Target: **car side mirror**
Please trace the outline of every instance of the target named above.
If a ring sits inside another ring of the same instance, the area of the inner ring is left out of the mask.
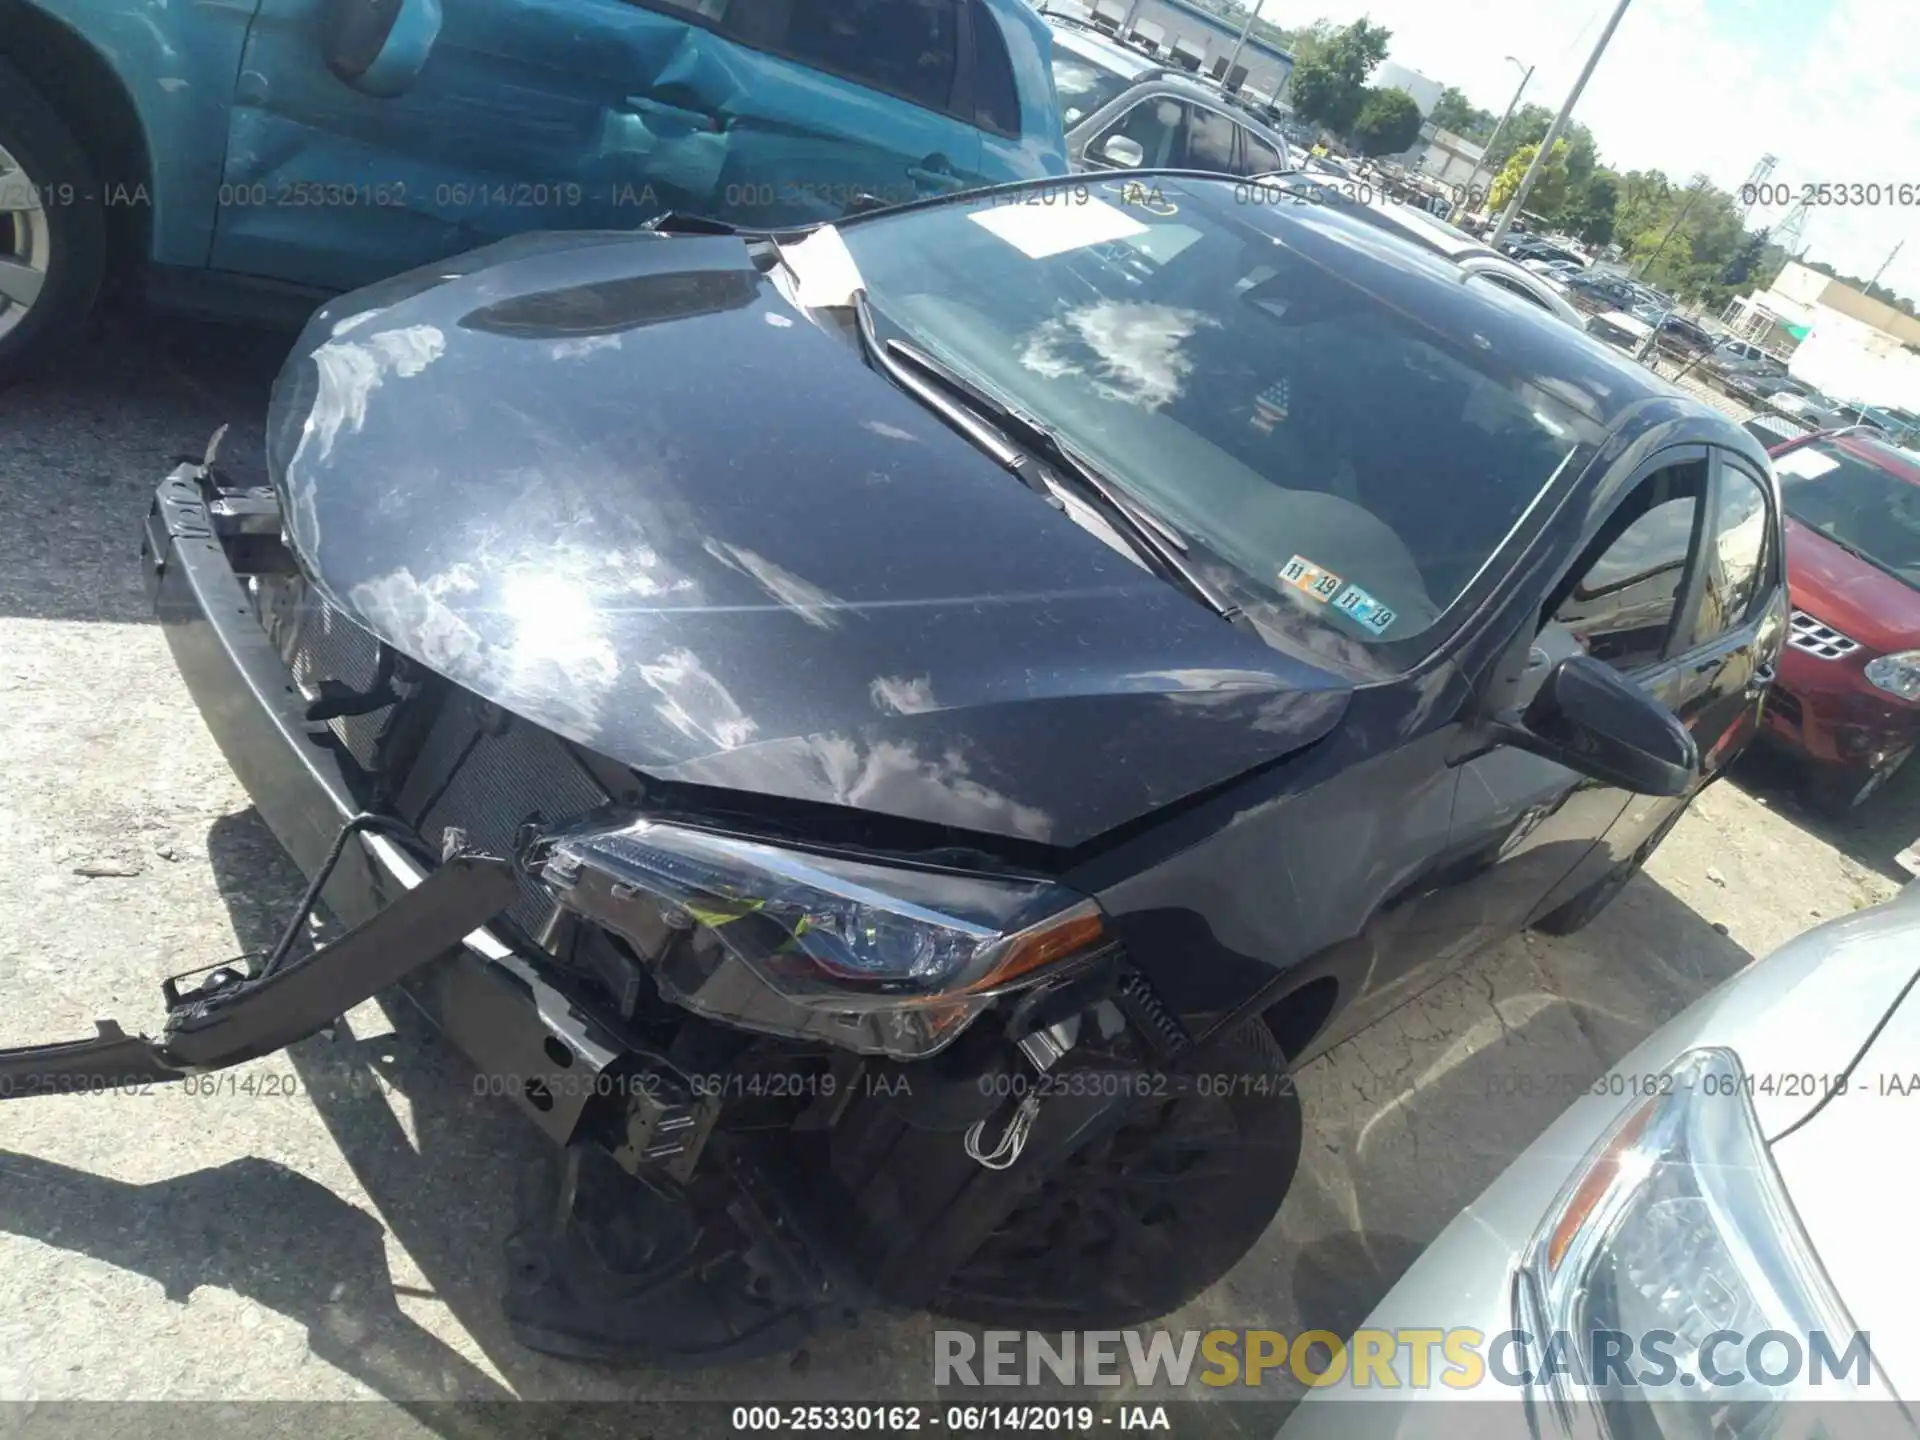
[[[1143,167],[1145,157],[1144,149],[1138,141],[1124,135],[1110,135],[1102,142],[1100,153],[1103,158],[1121,168],[1130,169]]]
[[[436,42],[442,23],[442,0],[325,0],[322,11],[324,59],[330,71],[342,82],[366,94],[391,99],[406,92],[416,80]]]
[[[1611,667],[1582,653],[1559,660],[1521,714],[1504,718],[1498,725],[1505,741],[1598,780],[1646,796],[1679,796],[1692,786],[1701,771],[1698,748],[1690,732],[1666,706]]]

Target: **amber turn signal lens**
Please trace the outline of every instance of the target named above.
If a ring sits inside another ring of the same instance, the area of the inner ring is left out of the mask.
[[[1104,935],[1103,919],[1097,907],[1090,903],[1066,910],[1050,920],[1016,935],[991,971],[966,987],[966,993],[976,993],[1000,987],[1015,979],[1079,952],[1098,942]]]
[[[1614,1183],[1622,1155],[1636,1143],[1649,1120],[1656,1103],[1650,1100],[1620,1128],[1603,1154],[1597,1158],[1573,1193],[1551,1235],[1547,1252],[1549,1268],[1555,1271],[1592,1212]]]

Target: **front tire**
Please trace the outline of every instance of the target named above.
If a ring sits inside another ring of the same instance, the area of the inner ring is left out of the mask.
[[[1181,1068],[1182,1086],[1132,1102],[1120,1121],[1032,1176],[985,1239],[950,1274],[929,1308],[962,1321],[1016,1328],[1119,1328],[1155,1320],[1187,1303],[1228,1273],[1259,1239],[1278,1211],[1298,1166],[1303,1130],[1301,1106],[1284,1057],[1265,1024],[1255,1018],[1208,1047],[1206,1059]]]
[[[98,294],[104,272],[106,233],[102,186],[87,155],[54,109],[12,68],[0,60],[0,385],[14,378],[45,355],[50,348],[77,335]]]

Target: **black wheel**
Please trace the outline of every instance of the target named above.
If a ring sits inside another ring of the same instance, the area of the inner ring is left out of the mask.
[[[1822,766],[1809,771],[1802,782],[1802,795],[1809,808],[1830,818],[1842,818],[1860,808],[1900,770],[1913,752],[1908,750],[1886,758],[1878,766]]]
[[[1555,937],[1571,935],[1586,927],[1622,893],[1685,812],[1684,807],[1671,814],[1634,853],[1588,887],[1532,923],[1528,928]]]
[[[1180,1094],[1143,1098],[1126,1107],[1122,1120],[1036,1174],[984,1240],[950,1272],[930,1308],[949,1317],[991,1325],[1111,1329],[1146,1322],[1177,1309],[1226,1274],[1258,1240],[1280,1208],[1298,1165],[1302,1136],[1302,1110],[1284,1058],[1266,1026],[1256,1018],[1227,1035],[1189,1072],[1194,1084]]]
[[[0,383],[12,378],[50,347],[75,337],[92,306],[103,278],[106,230],[100,183],[86,154],[54,110],[12,69],[0,60]]]

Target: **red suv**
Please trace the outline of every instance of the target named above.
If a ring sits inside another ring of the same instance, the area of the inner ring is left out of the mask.
[[[1920,735],[1920,456],[1855,431],[1807,436],[1771,449],[1785,512],[1792,629],[1767,709],[1766,735],[1802,751],[1810,761],[1809,796],[1830,813],[1851,810],[1881,786],[1910,756]]]

